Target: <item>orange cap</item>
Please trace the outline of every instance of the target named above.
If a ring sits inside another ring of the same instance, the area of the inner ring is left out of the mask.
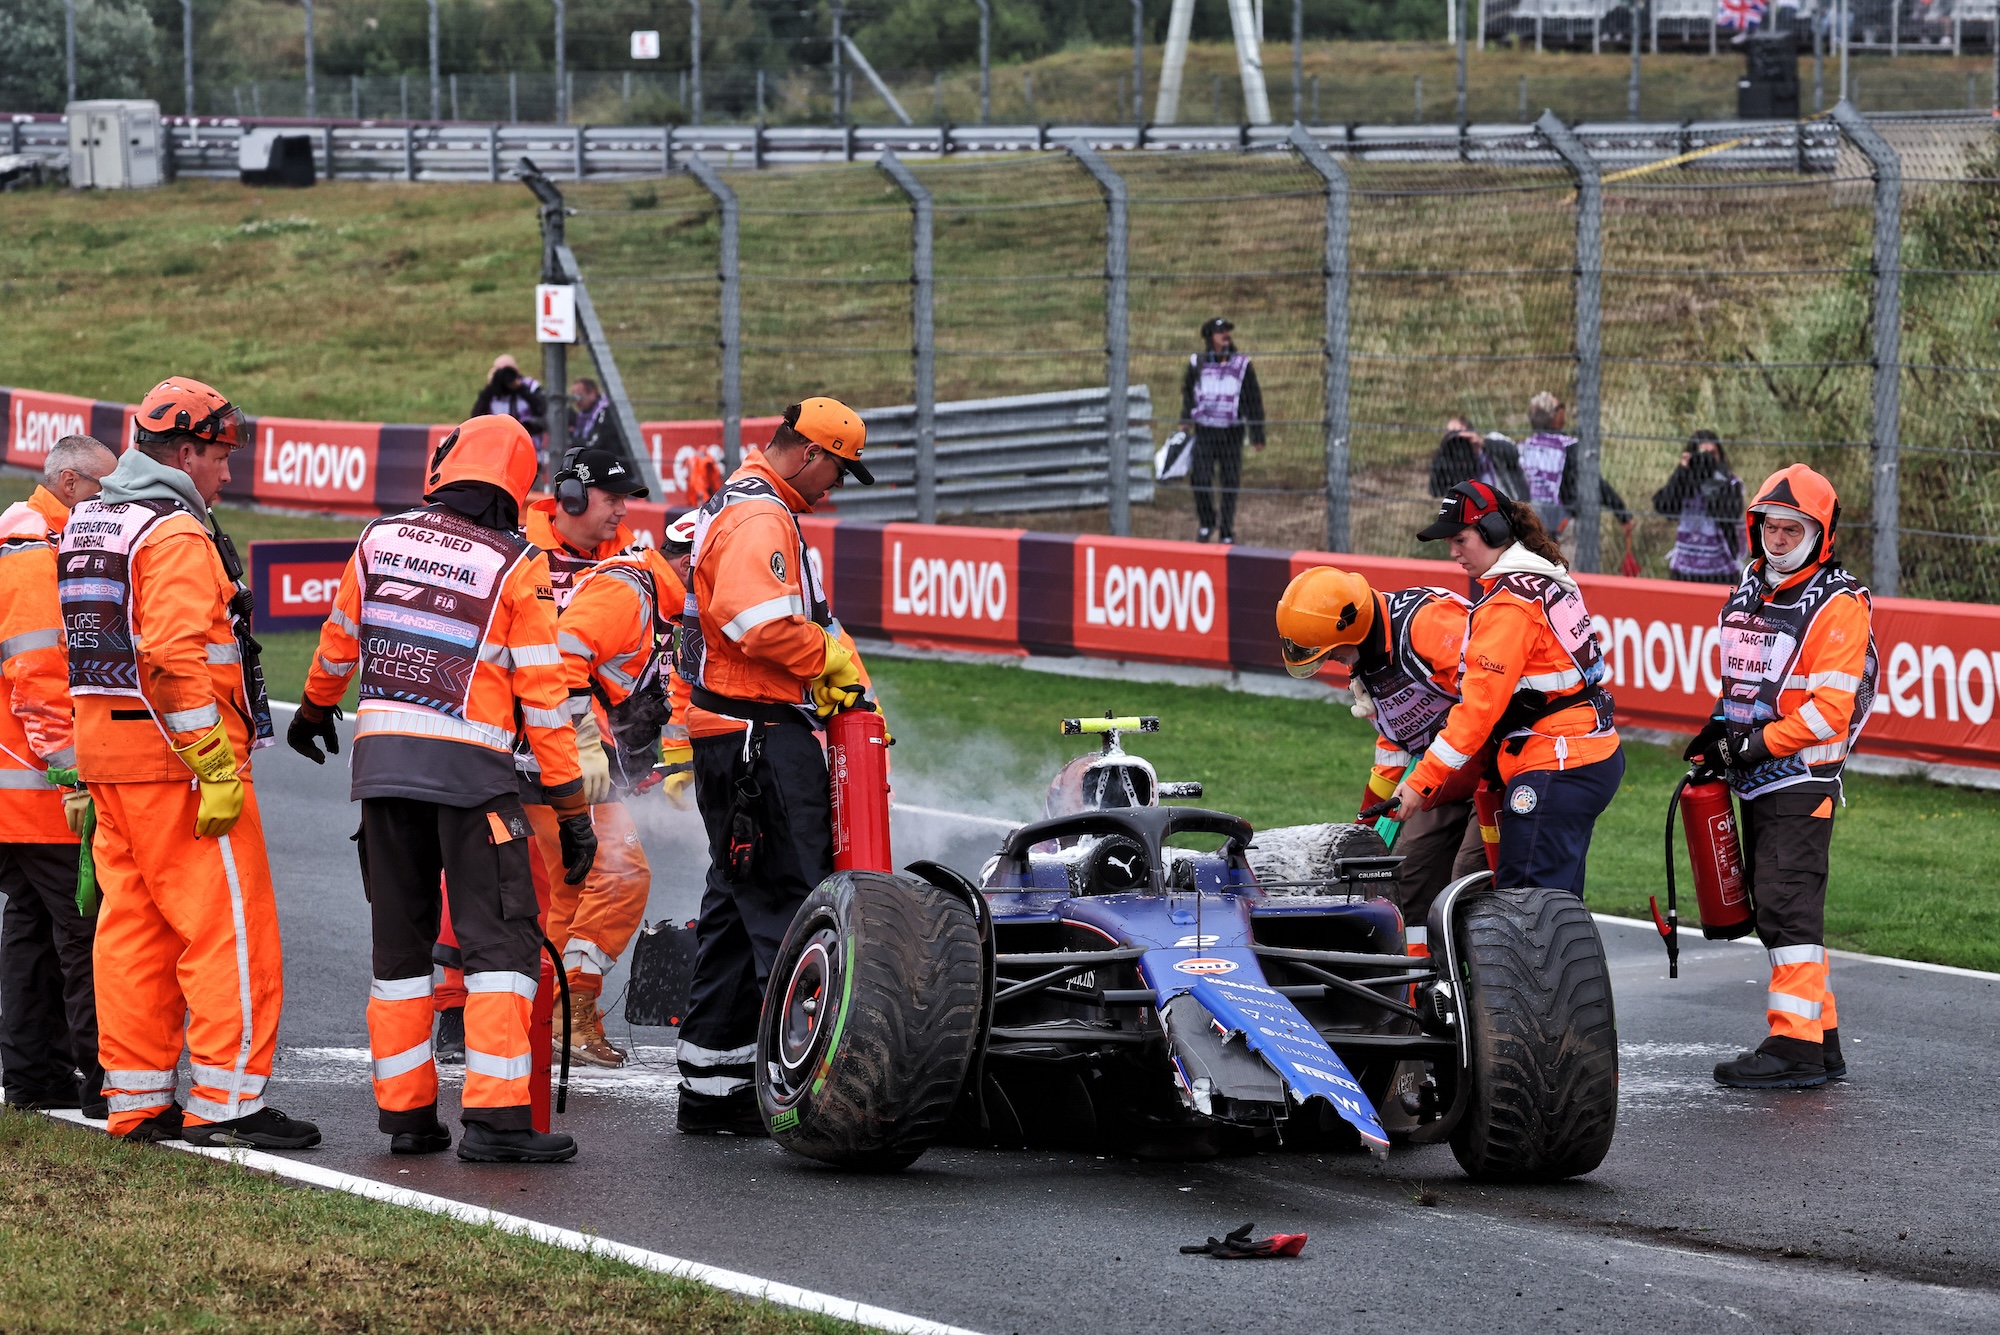
[[[812,397],[788,409],[783,417],[788,426],[810,441],[846,462],[846,471],[864,485],[873,485],[875,480],[870,470],[860,462],[866,438],[866,426],[857,413],[838,400],[828,397]]]
[[[425,497],[445,486],[458,481],[479,481],[495,485],[510,494],[518,505],[523,505],[539,471],[534,442],[520,422],[506,415],[486,415],[467,420],[441,442],[426,480]]]

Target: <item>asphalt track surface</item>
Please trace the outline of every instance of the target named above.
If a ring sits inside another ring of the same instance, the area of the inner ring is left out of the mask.
[[[2000,1205],[1993,1151],[2000,1124],[1990,1073],[2000,1029],[2000,984],[1991,978],[1840,959],[1833,966],[1851,1080],[1812,1092],[1740,1092],[1715,1087],[1709,1068],[1760,1036],[1766,973],[1761,951],[1685,937],[1680,980],[1669,983],[1658,938],[1640,928],[1605,923],[1620,1023],[1622,1082],[1618,1136],[1606,1164],[1583,1180],[1535,1188],[1476,1188],[1442,1146],[1392,1152],[1392,1157],[1268,1155],[1180,1165],[1036,1152],[935,1149],[899,1176],[851,1177],[789,1155],[767,1142],[676,1134],[670,1032],[611,1026],[640,1059],[624,1072],[577,1071],[561,1128],[579,1137],[580,1157],[561,1167],[476,1167],[447,1156],[394,1160],[377,1130],[366,1077],[367,914],[348,837],[357,823],[340,762],[317,769],[280,746],[255,762],[287,950],[287,997],[272,1102],[322,1125],[326,1143],[298,1157],[351,1173],[979,1331],[1444,1330],[2000,1330]],[[650,918],[690,917],[705,861],[695,819],[654,798],[640,809],[655,878]],[[996,841],[993,826],[901,813],[895,830],[900,861],[930,854],[974,871]],[[1264,1231],[1312,1235],[1300,1260],[1228,1263],[1176,1250],[1249,1221]]]

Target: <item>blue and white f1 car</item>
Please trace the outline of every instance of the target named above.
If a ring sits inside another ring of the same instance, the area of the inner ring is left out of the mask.
[[[1484,1180],[1550,1180],[1592,1171],[1607,1153],[1616,1123],[1617,1048],[1609,972],[1593,919],[1573,895],[1545,889],[1495,889],[1486,873],[1461,879],[1439,894],[1427,921],[1434,955],[1410,954],[1390,888],[1399,864],[1372,829],[1351,825],[1295,827],[1258,836],[1240,816],[1160,801],[1200,796],[1199,784],[1161,784],[1151,765],[1120,746],[1120,732],[1158,730],[1157,719],[1066,720],[1065,732],[1100,734],[1103,749],[1067,764],[1049,789],[1046,818],[1011,831],[976,885],[946,866],[917,862],[904,874],[836,873],[805,902],[785,941],[765,999],[757,1058],[759,1101],[772,1136],[792,1150],[846,1168],[900,1169],[937,1141],[1057,1146],[1180,1159],[1256,1149],[1360,1147],[1384,1157],[1394,1143],[1449,1142],[1465,1171]]]

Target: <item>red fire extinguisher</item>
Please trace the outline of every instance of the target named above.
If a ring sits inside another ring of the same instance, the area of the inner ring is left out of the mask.
[[[1499,816],[1501,796],[1500,791],[1489,783],[1482,782],[1473,794],[1475,816],[1490,871],[1497,872],[1499,857]]]
[[[834,869],[888,872],[893,870],[889,818],[888,737],[882,715],[872,709],[856,708],[838,711],[827,723],[827,759],[830,777]]]
[[[1696,889],[1699,919],[1706,940],[1736,939],[1749,933],[1754,927],[1754,910],[1745,881],[1740,843],[1729,787],[1720,777],[1703,770],[1691,770],[1678,784],[1670,801],[1665,830],[1665,843],[1668,908],[1662,919],[1656,897],[1649,901],[1657,929],[1667,944],[1671,977],[1678,977],[1678,922],[1673,840],[1674,819],[1679,814]]]

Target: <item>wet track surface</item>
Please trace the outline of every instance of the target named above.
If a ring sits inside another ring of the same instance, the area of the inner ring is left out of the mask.
[[[1607,1162],[1589,1177],[1549,1188],[1475,1188],[1443,1147],[1395,1151],[1384,1166],[1364,1156],[1269,1156],[1157,1165],[1087,1155],[936,1149],[903,1174],[875,1179],[838,1174],[759,1142],[675,1134],[671,1031],[608,1026],[640,1059],[625,1072],[577,1071],[563,1128],[583,1146],[571,1165],[519,1169],[389,1157],[366,1081],[367,914],[355,870],[344,767],[317,770],[280,747],[259,754],[257,770],[287,949],[287,1001],[273,1103],[321,1123],[326,1144],[303,1156],[318,1164],[984,1332],[1370,1329],[1551,1331],[1577,1329],[2000,1330],[2000,1202],[1992,1153],[2000,1122],[1987,1073],[2000,1032],[2000,982],[1884,964],[1835,960],[1834,976],[1852,1079],[1814,1092],[1754,1093],[1718,1089],[1709,1068],[1760,1035],[1765,972],[1761,951],[1683,937],[1682,978],[1669,983],[1658,939],[1648,930],[1605,923],[1620,1023],[1622,1080],[1618,1136]],[[652,799],[640,823],[656,874],[651,919],[684,919],[694,911],[703,857],[696,820]],[[899,860],[930,855],[974,871],[997,839],[994,827],[901,812],[896,831]],[[1261,1232],[1309,1232],[1301,1260],[1230,1263],[1176,1251],[1252,1219]]]

